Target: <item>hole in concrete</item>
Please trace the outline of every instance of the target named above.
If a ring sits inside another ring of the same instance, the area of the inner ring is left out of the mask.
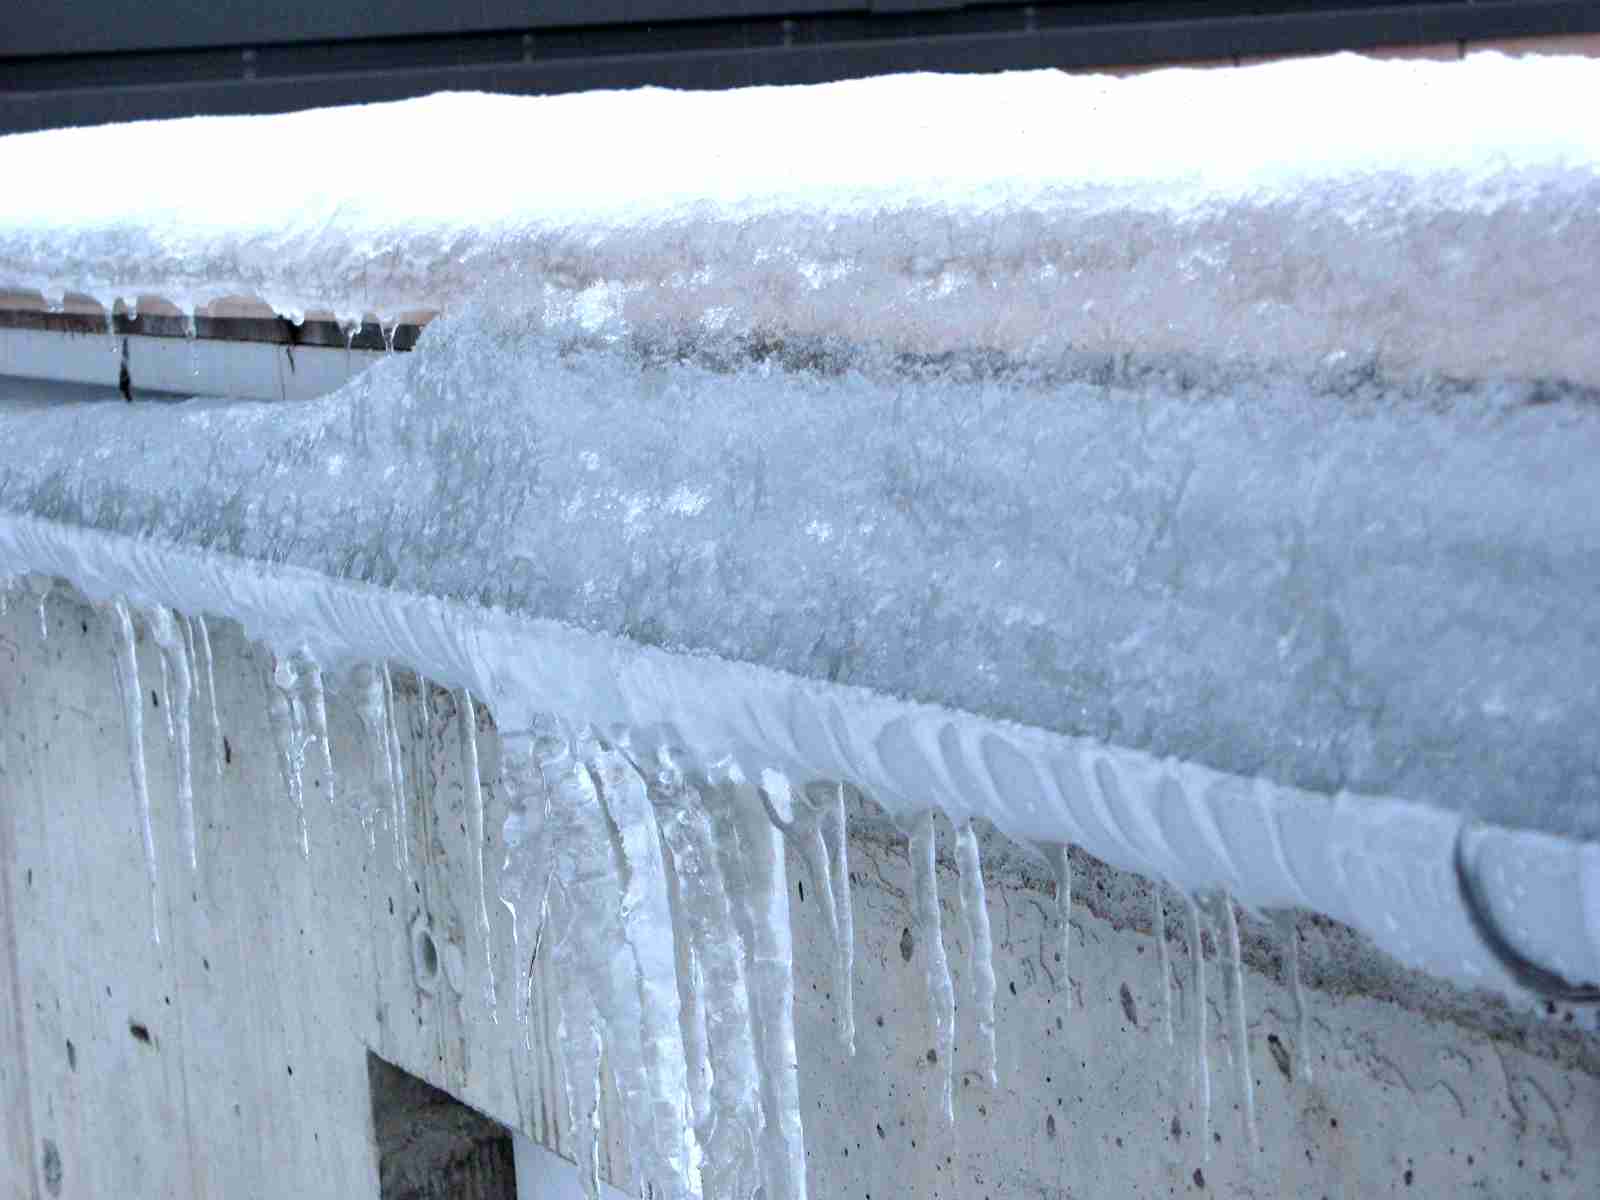
[[[429,931],[424,928],[420,928],[415,932],[414,960],[419,977],[430,980],[437,976],[439,968],[439,960],[437,948]]]
[[[508,1130],[446,1093],[368,1053],[368,1075],[378,1156],[381,1200],[517,1200],[513,1144]]]

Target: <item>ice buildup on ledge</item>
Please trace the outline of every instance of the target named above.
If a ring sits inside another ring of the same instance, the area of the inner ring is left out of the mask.
[[[1508,989],[1600,977],[1600,794],[1591,741],[1600,711],[1600,405],[1600,201],[1599,67],[1483,58],[1454,66],[1330,62],[1118,82],[1047,75],[895,80],[726,96],[450,97],[351,112],[77,131],[0,140],[0,167],[38,183],[0,219],[0,285],[194,303],[243,290],[292,312],[442,311],[419,343],[323,398],[296,404],[0,405],[0,574],[62,578],[111,608],[129,717],[130,781],[149,836],[135,623],[155,634],[187,727],[203,688],[217,738],[209,618],[230,617],[271,650],[264,682],[290,807],[303,814],[306,770],[334,779],[324,689],[343,688],[359,716],[365,763],[337,764],[337,799],[358,810],[369,848],[409,873],[411,840],[391,663],[456,690],[462,786],[483,846],[475,700],[499,728],[507,862],[474,866],[480,939],[491,888],[514,914],[516,962],[479,966],[487,1010],[526,1019],[531,956],[557,962],[569,1109],[593,1183],[600,1063],[611,1063],[639,1179],[660,1195],[804,1197],[784,839],[797,847],[835,946],[841,1044],[853,1044],[846,792],[858,788],[913,832],[918,917],[939,1058],[931,1106],[948,1119],[956,966],[977,1016],[981,1075],[996,1078],[978,819],[1043,852],[1059,873],[1061,986],[1070,989],[1070,844],[1182,894],[1195,982],[1204,897],[1226,947],[1232,1038],[1244,1013],[1234,908],[1307,908],[1355,924],[1401,960],[1462,982]],[[267,157],[291,141],[304,171],[265,179],[228,171],[115,199],[61,167],[173,156]],[[935,867],[938,813],[954,827],[965,961],[945,952]],[[819,153],[800,170],[792,137],[733,138],[737,123],[806,131]],[[500,152],[508,123],[541,147],[538,156]],[[1194,1086],[1211,1094],[1202,1025]]]

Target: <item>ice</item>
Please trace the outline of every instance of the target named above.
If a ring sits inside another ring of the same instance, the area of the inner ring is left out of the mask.
[[[854,1053],[853,990],[850,977],[853,948],[847,939],[853,939],[853,916],[846,914],[850,929],[840,922],[840,896],[849,907],[848,863],[838,857],[845,853],[841,800],[818,804],[808,791],[792,794],[780,775],[774,778],[785,794],[782,806],[793,814],[786,820],[764,790],[763,794],[769,819],[799,851],[812,884],[814,900],[822,907],[823,921],[833,948],[832,967],[836,1025],[846,1053]],[[841,886],[839,871],[847,872]],[[836,831],[825,835],[824,825]]]
[[[822,809],[820,823],[830,862],[830,886],[833,892],[836,935],[834,965],[835,1006],[840,1038],[847,1054],[853,1056],[855,1052],[855,1031],[853,993],[854,951],[854,919],[848,843],[848,821],[846,809],[846,786],[841,783],[827,787],[828,795],[819,802]]]
[[[705,1200],[747,1200],[758,1184],[757,1151],[763,1120],[746,965],[748,950],[721,863],[738,848],[726,852],[719,846],[702,788],[688,781],[669,749],[663,748],[650,786],[663,837],[670,851],[682,915],[680,922],[697,972],[688,985],[685,1003],[698,1003],[703,1013],[709,1095],[698,1103],[697,1136],[704,1153],[703,1178]],[[691,1081],[702,1074],[691,1062]]]
[[[563,1075],[566,1082],[569,1126],[573,1131],[581,1183],[588,1200],[600,1200],[600,1103],[603,1050],[599,1020],[589,999],[582,992],[565,997],[557,1029],[563,1060]]]
[[[623,937],[630,953],[637,991],[642,1044],[637,1066],[626,1064],[638,1080],[636,1132],[646,1134],[646,1146],[636,1147],[643,1179],[655,1185],[657,1197],[677,1197],[690,1192],[686,1070],[680,1023],[674,935],[659,835],[644,779],[624,753],[591,733],[577,746],[598,787],[623,883],[622,904]],[[621,1084],[623,1072],[614,1063]]]
[[[541,732],[532,730],[511,730],[501,727],[500,779],[508,807],[503,829],[506,854],[499,878],[499,894],[513,921],[513,969],[515,973],[514,1014],[528,1041],[533,963],[540,953],[549,918],[550,896],[556,883],[546,789],[541,768]],[[381,682],[376,690],[381,698]]]
[[[399,740],[394,688],[389,664],[386,659],[381,665],[383,727],[381,734],[386,744],[386,764],[390,773],[391,825],[393,834],[397,868],[401,870],[409,884],[411,880],[410,847],[411,831],[408,800],[401,749]]]
[[[942,922],[937,883],[935,823],[931,809],[913,819],[909,851],[913,873],[913,896],[916,939],[923,952],[928,1000],[929,1027],[934,1043],[928,1054],[935,1081],[929,1088],[932,1124],[948,1126],[954,1123],[953,1098],[955,996],[942,936]]]
[[[268,714],[287,796],[295,809],[300,849],[303,858],[309,858],[310,851],[308,825],[304,797],[304,766],[305,754],[304,709],[298,693],[299,677],[288,658],[270,654],[265,671],[268,694]]]
[[[310,652],[302,650],[296,657],[295,662],[303,694],[302,702],[309,736],[315,740],[320,750],[328,803],[334,805],[337,799],[337,779],[332,754],[332,744],[329,735],[324,677],[320,666]]]
[[[1152,908],[1152,932],[1157,944],[1157,960],[1160,983],[1162,1026],[1165,1041],[1169,1046],[1174,1043],[1171,970],[1161,883],[1153,880],[1151,884]]]
[[[124,717],[129,778],[140,818],[142,840],[151,896],[151,938],[158,946],[161,942],[159,876],[143,745],[143,693],[140,681],[133,622],[127,601],[118,595],[109,605],[115,651],[116,676]]]
[[[758,1161],[767,1200],[805,1200],[807,1192],[793,1017],[794,988],[787,875],[780,832],[769,821],[758,789],[731,760],[712,762],[705,770],[703,792],[711,814],[713,835],[744,949],[762,1119]]]
[[[1260,1143],[1255,1108],[1254,1083],[1249,1043],[1242,955],[1236,915],[1232,897],[1224,891],[1216,894],[1213,901],[1218,911],[1228,954],[1227,995],[1231,1026],[1232,1056],[1236,1072],[1242,1105],[1247,1147],[1253,1151],[1260,1149]]]
[[[996,982],[993,966],[993,945],[977,835],[970,821],[961,824],[956,831],[956,857],[960,874],[960,894],[962,914],[968,937],[970,988],[978,1035],[978,1055],[980,1068],[991,1089],[998,1086],[995,1040],[995,1007]]]
[[[205,680],[209,711],[209,722],[211,734],[214,768],[218,780],[222,778],[225,756],[222,732],[215,685],[214,656],[206,620],[204,614],[196,614],[190,618],[194,643],[198,654],[203,654],[205,661]]]
[[[413,353],[387,355],[336,394],[299,404],[0,405],[0,572],[62,576],[89,595],[224,617],[336,677],[355,672],[372,786],[351,788],[372,831],[372,800],[389,804],[398,870],[410,873],[411,831],[390,663],[481,695],[496,711],[560,713],[573,729],[673,731],[698,782],[721,759],[862,790],[900,821],[932,808],[1034,845],[1075,846],[1193,894],[1224,886],[1250,906],[1312,908],[1360,927],[1409,964],[1514,990],[1450,883],[1413,869],[1452,844],[1460,811],[1553,841],[1538,852],[1568,867],[1600,827],[1600,785],[1590,748],[1600,701],[1597,363],[1592,212],[1600,187],[1595,64],[1370,65],[1341,61],[1120,83],[1031,74],[988,80],[907,79],[728,96],[437,97],[386,111],[440,157],[419,182],[412,154],[349,132],[389,126],[368,110],[4,138],[0,169],[35,182],[0,218],[0,284],[85,291],[112,314],[118,297],[160,294],[186,311],[220,294],[260,294],[283,311],[375,312],[387,344],[399,315],[442,308]],[[773,913],[788,904],[761,806],[750,774],[703,784],[719,850],[766,863],[755,885],[732,888],[762,1082],[764,1170],[791,1194],[795,1146],[776,1079],[791,1029]],[[833,941],[841,1038],[849,1039],[852,936],[841,789],[799,844]],[[71,165],[193,160],[198,146],[254,161],[310,162],[320,185],[220,170],[202,181],[153,179],[115,207]],[[733,115],[780,129],[798,112],[831,150],[796,171],[792,146],[765,138],[737,156],[662,129],[720,128]],[[481,132],[516,125],[554,155],[609,147],[593,172],[548,172],[527,157],[486,152]],[[548,871],[516,893],[517,1013],[550,896]],[[1527,914],[1569,921],[1584,870],[1526,872]],[[308,683],[283,701],[290,751],[319,724]],[[1058,850],[1060,985],[1070,1003],[1070,878]],[[1576,977],[1599,975],[1600,940],[1584,932],[1565,953]],[[1282,100],[1334,90],[1356,99],[1337,115]],[[216,762],[222,764],[212,656],[201,624]],[[1082,103],[1098,117],[1063,134],[1057,114]],[[1313,125],[1290,138],[1255,136],[1291,119]],[[1456,230],[1444,260],[1428,231]],[[1470,139],[1438,132],[1483,117]]]
[[[189,649],[181,631],[180,618],[171,610],[162,606],[154,606],[143,613],[152,638],[159,650],[163,669],[163,688],[165,692],[169,677],[176,680],[176,689],[167,705],[169,735],[174,751],[174,763],[179,809],[182,822],[186,856],[192,871],[198,871],[198,851],[194,802],[191,745],[194,684]]]
[[[500,888],[519,929],[518,945],[547,945],[557,989],[567,1078],[577,1100],[573,1114],[582,1128],[591,1043],[601,1046],[619,1095],[638,1178],[662,1198],[692,1195],[686,1065],[679,1014],[675,943],[658,833],[644,781],[624,754],[587,729],[571,736],[555,721],[541,718],[537,729],[503,736],[502,771],[508,795],[507,857]],[[519,1019],[525,993],[519,987]]]
[[[492,1020],[497,1022],[497,992],[494,963],[493,934],[488,912],[489,884],[485,869],[485,808],[478,752],[476,707],[470,690],[461,687],[456,693],[457,714],[462,770],[462,783],[471,817],[474,874],[478,900],[476,920],[484,957],[483,994],[486,1008]]]
[[[171,667],[167,654],[161,654],[158,659],[160,670],[159,707],[162,714],[169,746],[175,746],[176,736],[171,695]],[[156,620],[155,610],[149,611],[141,611],[136,614],[151,628]]]
[[[1194,1041],[1194,1061],[1196,1101],[1199,1112],[1199,1137],[1204,1158],[1209,1161],[1211,1144],[1210,1125],[1211,1093],[1207,1032],[1208,1004],[1202,924],[1199,906],[1192,896],[1186,896],[1188,926],[1187,933],[1188,947],[1191,960],[1190,1010]]]
[[[1285,955],[1287,976],[1294,1006],[1296,1037],[1296,1074],[1303,1083],[1310,1083],[1313,1078],[1313,1058],[1310,1045],[1310,1019],[1302,980],[1298,929],[1293,912],[1281,909],[1275,916]]]
[[[1072,1007],[1072,991],[1069,966],[1070,962],[1072,893],[1072,872],[1068,846],[1062,842],[1045,847],[1045,852],[1055,878],[1055,916],[1054,920],[1059,976],[1055,984],[1063,993],[1063,1003],[1069,1012]]]
[[[384,676],[374,664],[364,662],[356,665],[351,672],[351,683],[357,714],[362,727],[369,769],[369,782],[359,802],[362,822],[371,848],[375,848],[377,814],[386,803],[398,810],[398,801],[393,798],[396,788],[389,729],[387,696]],[[401,864],[398,840],[395,851],[397,870]]]
[[[27,579],[27,587],[36,602],[41,641],[48,641],[49,634],[46,604],[54,584],[53,580],[46,576],[30,575]]]

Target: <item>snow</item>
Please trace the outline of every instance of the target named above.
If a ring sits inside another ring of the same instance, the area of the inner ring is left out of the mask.
[[[1587,117],[1600,99],[1600,66],[1588,61],[1476,55],[1462,63],[1378,62],[1347,56],[1229,71],[1165,71],[1125,80],[1035,72],[979,77],[904,76],[809,87],[692,94],[653,90],[532,98],[463,94],[266,118],[206,118],[26,134],[0,139],[0,176],[20,181],[0,218],[0,284],[114,300],[156,294],[186,309],[226,295],[258,295],[293,319],[315,310],[391,323],[406,311],[448,309],[479,288],[593,328],[662,324],[854,337],[931,352],[979,342],[1006,351],[1196,352],[1309,362],[1381,346],[1387,358],[1426,369],[1536,373],[1600,382],[1600,351],[1590,336],[1600,299],[1588,285],[1600,134]],[[1558,309],[1534,301],[1540,281],[1567,298]],[[1525,244],[1515,256],[1490,249],[1519,234]]]

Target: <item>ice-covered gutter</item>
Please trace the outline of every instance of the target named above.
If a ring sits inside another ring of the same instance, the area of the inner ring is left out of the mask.
[[[773,779],[854,783],[906,823],[922,863],[932,807],[1046,849],[1073,842],[1114,865],[1261,908],[1301,906],[1353,923],[1402,960],[1469,984],[1544,989],[1600,977],[1600,607],[1600,406],[1600,141],[1595,64],[1482,58],[1459,65],[1328,62],[1112,82],[1044,76],[901,80],[716,96],[648,93],[534,100],[461,96],[344,112],[80,131],[0,140],[0,169],[39,182],[0,218],[0,284],[96,295],[158,294],[183,305],[243,289],[296,312],[442,311],[417,347],[313,402],[0,407],[0,572],[60,575],[92,596],[230,617],[290,659],[344,677],[381,709],[373,662],[400,661],[493,707],[515,795],[548,794],[547,822],[510,830],[514,858],[585,846],[584,817],[601,795],[639,879],[662,877],[626,835],[659,819],[692,860],[697,827],[752,850],[705,884],[744,938],[757,1058],[782,1058],[781,986],[765,976],[786,918],[770,906],[771,826],[692,799]],[[788,1194],[797,1142],[765,1092],[769,1195]],[[134,164],[222,156],[241,165],[175,184]],[[605,926],[591,943],[655,947],[649,929]],[[81,186],[88,167],[149,182],[113,193]],[[546,894],[512,880],[517,903],[544,905]]]

